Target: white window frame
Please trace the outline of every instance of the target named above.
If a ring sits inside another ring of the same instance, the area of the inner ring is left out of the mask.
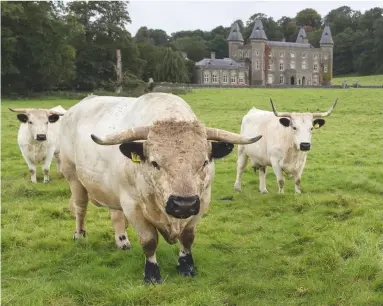
[[[204,74],[204,83],[209,83],[210,79],[210,72],[205,71]]]
[[[317,60],[318,58],[318,53],[315,53],[313,56],[314,60]]]
[[[238,75],[238,82],[239,84],[243,84],[244,82],[245,76],[243,72],[240,72]]]
[[[230,81],[232,85],[233,84],[237,82],[237,74],[235,73],[231,73],[230,77]]]
[[[280,84],[284,84],[284,75],[280,75],[279,82]]]
[[[313,65],[313,70],[314,72],[318,72],[318,65],[319,64],[315,63]]]
[[[269,74],[268,77],[267,81],[269,85],[270,84],[273,84],[274,79],[272,74]]]
[[[229,75],[225,74],[223,76],[223,83],[228,83],[228,76]]]
[[[295,58],[295,53],[294,52],[290,52],[290,58]]]
[[[212,75],[212,83],[218,83],[219,78],[218,77],[218,73],[217,72],[213,72]]]
[[[284,62],[280,62],[279,66],[279,70],[282,71],[284,71]]]
[[[285,53],[286,52],[282,51],[279,53],[281,58],[284,58],[285,54]]]
[[[327,60],[328,58],[328,53],[325,53],[324,55],[324,59]]]
[[[305,70],[307,69],[307,63],[308,62],[304,61],[302,63],[302,69]]]
[[[256,56],[260,56],[260,51],[259,50],[255,50],[255,52]]]
[[[302,57],[304,60],[307,56],[307,53],[306,52],[302,52]]]
[[[296,68],[295,63],[295,61],[291,61],[290,63],[290,67],[291,69],[295,69]]]
[[[256,61],[256,70],[260,70],[260,62],[258,61]]]
[[[326,65],[324,65],[324,72],[327,73],[328,71],[328,66]]]

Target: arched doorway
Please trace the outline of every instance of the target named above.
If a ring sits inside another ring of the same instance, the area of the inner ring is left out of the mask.
[[[306,84],[306,80],[304,76],[302,78],[302,85],[305,86]]]
[[[291,85],[295,85],[295,78],[293,75],[290,79],[290,83]]]

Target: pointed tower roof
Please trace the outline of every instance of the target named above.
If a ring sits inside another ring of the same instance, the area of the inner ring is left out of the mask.
[[[322,44],[334,44],[331,33],[330,28],[328,25],[326,25],[322,33],[322,35],[321,39],[319,43]]]
[[[231,30],[227,39],[227,41],[239,41],[243,42],[244,41],[243,38],[242,34],[241,34],[239,25],[235,22],[234,22],[231,27]]]
[[[299,31],[296,41],[296,43],[305,43],[305,39],[307,39],[307,35],[303,26],[302,26]]]
[[[255,22],[252,32],[250,36],[250,39],[253,40],[267,40],[267,37],[264,30],[262,22],[260,19],[256,19]]]

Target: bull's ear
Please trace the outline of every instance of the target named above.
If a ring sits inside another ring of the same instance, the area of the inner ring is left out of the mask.
[[[28,121],[28,116],[25,114],[17,114],[17,117],[20,122],[25,123]]]
[[[223,142],[212,142],[212,149],[210,158],[212,159],[214,158],[215,159],[224,157],[231,153],[234,147],[235,146],[231,143]]]
[[[315,128],[319,128],[323,126],[325,124],[325,120],[323,119],[315,119],[313,122],[313,124]]]
[[[54,123],[58,121],[59,120],[59,116],[56,114],[52,114],[48,116],[48,119],[50,123]]]
[[[124,143],[119,146],[119,148],[122,154],[129,158],[134,162],[138,163],[145,160],[143,149],[143,143],[135,142],[130,142],[128,143]]]
[[[286,118],[280,118],[279,121],[283,126],[288,127],[290,126],[290,119]]]

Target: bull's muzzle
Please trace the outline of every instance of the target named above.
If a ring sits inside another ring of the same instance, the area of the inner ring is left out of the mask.
[[[36,140],[39,141],[43,141],[47,140],[46,134],[37,134],[36,136]]]
[[[303,151],[309,151],[311,147],[311,145],[312,144],[303,142],[301,143],[300,144],[300,150]]]
[[[189,217],[193,215],[197,215],[199,213],[200,207],[200,200],[198,196],[184,197],[171,195],[168,200],[165,207],[166,213],[176,218],[180,219],[184,219]]]

